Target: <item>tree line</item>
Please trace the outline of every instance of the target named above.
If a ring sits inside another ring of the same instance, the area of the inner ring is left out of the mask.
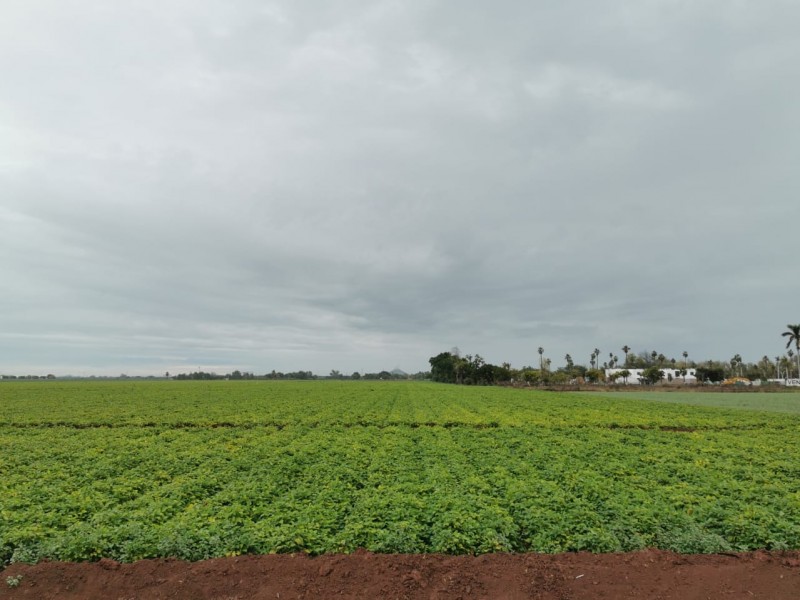
[[[765,355],[757,362],[746,363],[738,353],[728,360],[708,360],[699,362],[689,359],[689,351],[683,351],[679,358],[669,357],[655,350],[636,353],[626,344],[620,348],[622,358],[615,352],[608,352],[608,359],[600,358],[603,354],[597,347],[589,354],[589,366],[577,364],[570,353],[564,356],[565,365],[552,371],[552,359],[545,357],[544,347],[538,347],[538,368],[529,365],[515,370],[507,361],[498,366],[487,362],[478,354],[462,356],[458,347],[429,358],[431,380],[440,382],[471,385],[486,385],[523,382],[529,384],[559,385],[574,382],[598,383],[606,382],[606,369],[621,369],[610,377],[612,383],[620,379],[627,383],[633,369],[642,369],[642,383],[654,384],[666,379],[671,382],[674,374],[685,382],[690,369],[694,372],[696,381],[714,383],[737,377],[754,381],[776,379],[800,378],[800,324],[790,324],[781,335],[786,338],[785,354],[772,357]],[[665,377],[665,369],[670,369],[669,373]]]

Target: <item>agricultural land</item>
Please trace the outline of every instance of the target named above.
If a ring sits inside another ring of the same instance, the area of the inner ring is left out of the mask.
[[[694,553],[800,548],[800,416],[796,414],[723,408],[601,396],[407,382],[222,382],[19,382],[0,385],[0,551],[4,563],[41,560],[88,561],[106,558],[127,562],[145,558],[172,557],[193,560],[247,554],[292,553],[346,553],[361,549],[379,553],[614,552],[651,548]]]

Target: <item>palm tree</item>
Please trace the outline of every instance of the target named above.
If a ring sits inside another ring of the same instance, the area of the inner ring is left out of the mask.
[[[625,354],[625,364],[627,367],[628,359],[628,354],[630,350],[630,346],[626,345],[621,348]]]
[[[771,370],[772,364],[769,357],[765,354],[760,361],[758,365],[760,371],[761,379],[765,380],[769,379],[771,375]]]
[[[788,358],[785,356],[780,357],[780,365],[784,380],[790,378],[790,369],[791,365]]]
[[[741,366],[743,361],[741,356],[738,353],[730,360],[732,376],[737,375],[737,365],[738,367],[738,374],[740,377],[742,373]]]
[[[786,348],[788,349],[792,344],[794,342],[797,353],[798,376],[800,376],[800,324],[787,324],[788,331],[784,332],[782,336],[788,337]]]

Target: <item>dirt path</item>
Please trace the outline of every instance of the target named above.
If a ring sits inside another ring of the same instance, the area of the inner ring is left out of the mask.
[[[487,555],[477,557],[429,555],[384,555],[361,552],[351,555],[330,555],[313,558],[297,555],[247,556],[190,563],[174,560],[148,560],[125,565],[106,560],[95,563],[44,563],[32,566],[15,564],[5,569],[0,580],[0,599],[75,600],[113,600],[168,599],[206,600],[362,598],[448,600],[476,598],[558,600],[621,599],[678,600],[735,599],[800,600],[800,552],[773,553],[761,552],[737,555],[679,555],[657,550],[627,554]]]

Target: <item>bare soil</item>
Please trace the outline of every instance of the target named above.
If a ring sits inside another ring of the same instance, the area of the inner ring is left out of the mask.
[[[48,562],[32,565],[12,564],[1,573],[0,600],[12,599],[63,600],[116,600],[167,599],[206,600],[363,598],[446,600],[465,599],[564,600],[619,599],[679,600],[734,599],[797,600],[800,596],[800,552],[761,552],[731,555],[682,555],[661,551],[651,550],[626,554],[498,554],[478,556],[408,555],[382,555],[362,551],[349,555],[328,555],[311,558],[303,555],[244,556],[190,563],[176,560],[146,560],[126,565],[105,559],[95,563],[70,563]]]

